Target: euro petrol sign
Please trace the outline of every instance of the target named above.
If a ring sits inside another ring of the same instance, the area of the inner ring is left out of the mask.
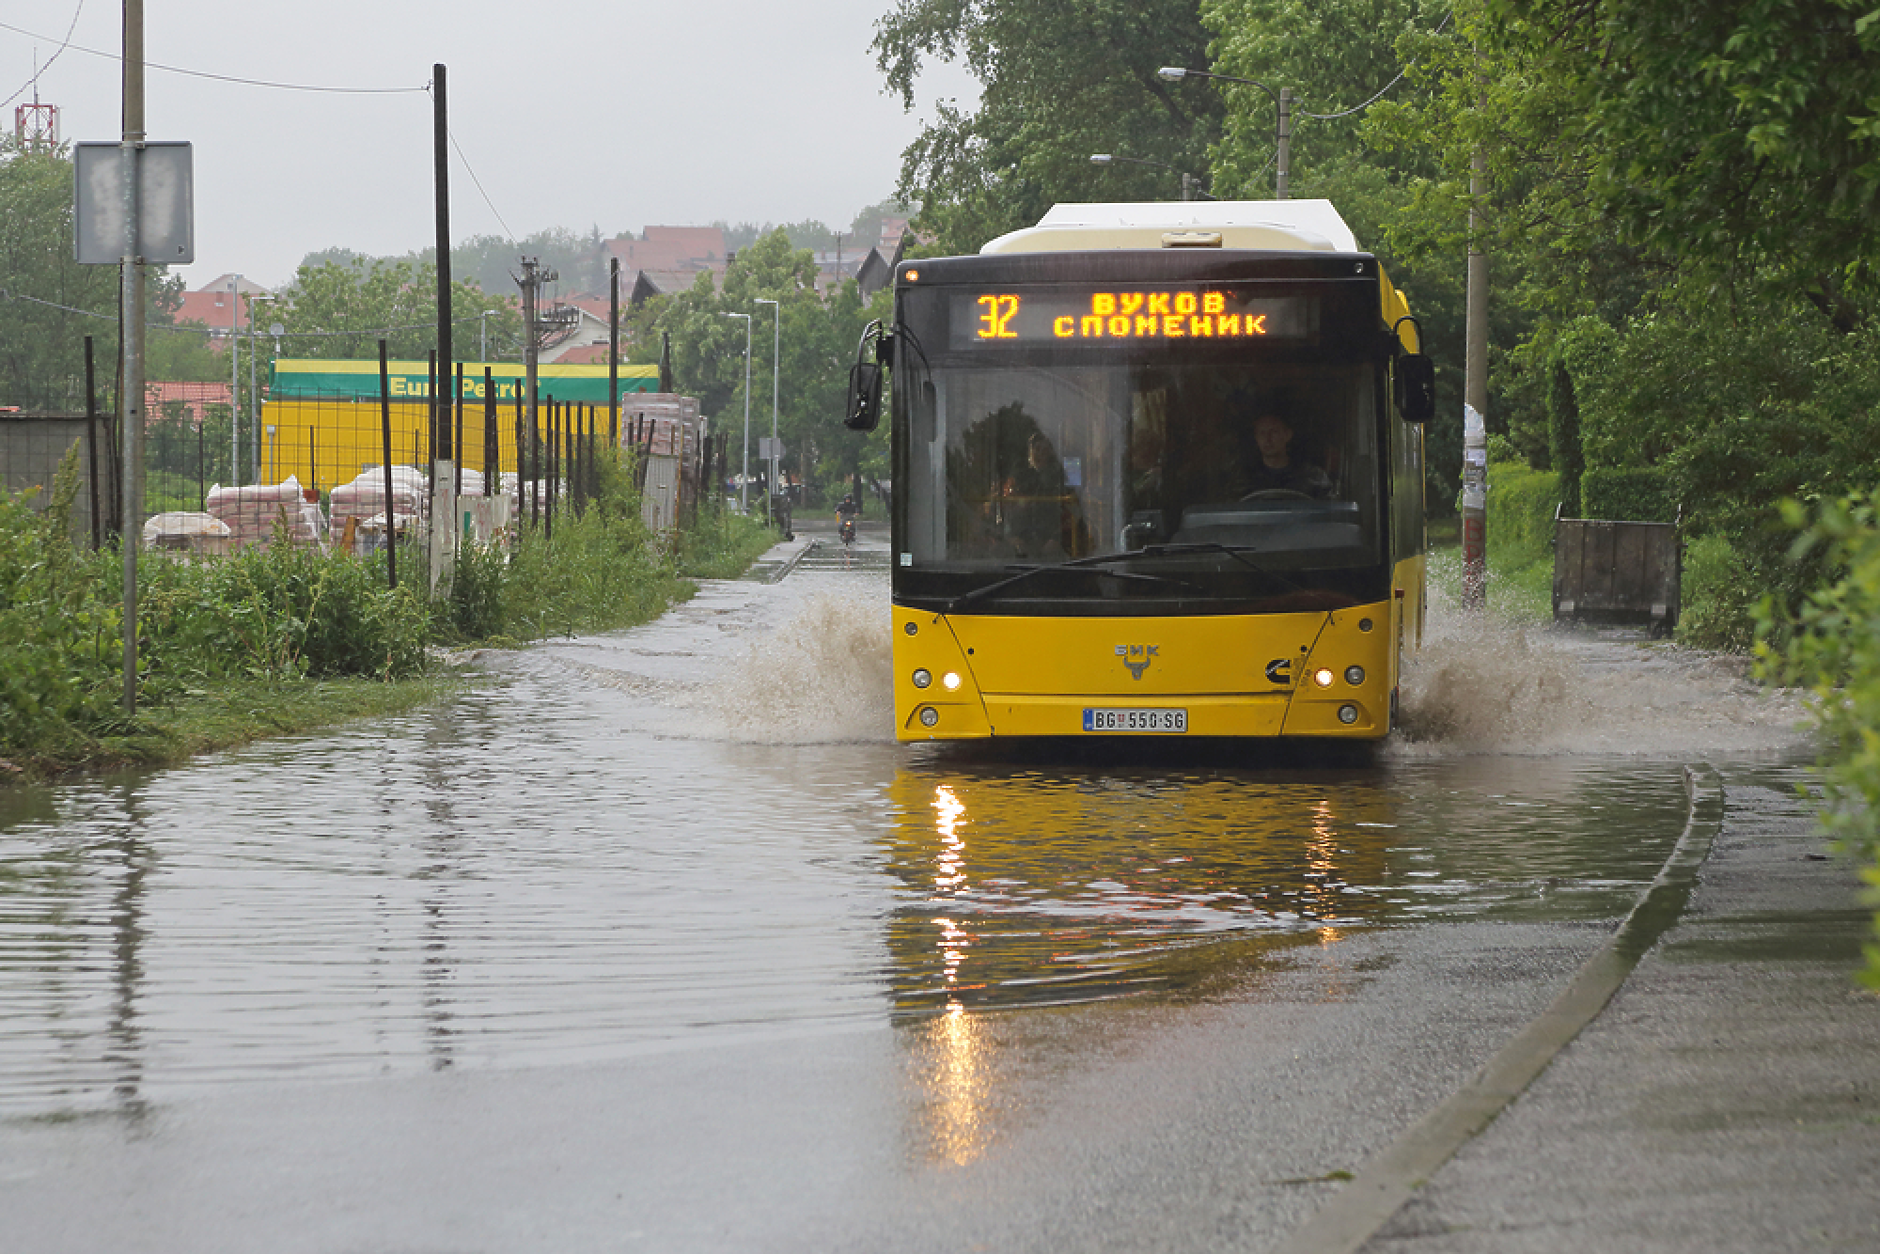
[[[1313,297],[1256,295],[1253,290],[1207,285],[1189,287],[1105,287],[1097,289],[961,290],[951,295],[950,340],[953,349],[979,349],[1073,343],[1094,344],[1119,341],[1242,340],[1311,340],[1318,332],[1317,302]]]

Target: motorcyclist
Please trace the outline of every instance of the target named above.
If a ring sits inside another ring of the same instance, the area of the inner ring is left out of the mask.
[[[862,507],[855,499],[853,492],[846,494],[836,508],[840,538],[845,542],[853,541],[855,532],[855,519],[862,513]]]

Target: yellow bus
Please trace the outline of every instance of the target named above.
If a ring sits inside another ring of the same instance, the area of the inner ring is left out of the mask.
[[[1022,737],[1310,737],[1375,741],[1392,729],[1403,657],[1420,644],[1425,609],[1423,427],[1433,411],[1433,373],[1404,298],[1326,200],[1057,205],[1037,225],[988,242],[979,255],[906,261],[897,268],[893,325],[866,331],[851,379],[847,423],[865,431],[878,422],[883,372],[891,373],[893,658],[897,736],[904,741]]]

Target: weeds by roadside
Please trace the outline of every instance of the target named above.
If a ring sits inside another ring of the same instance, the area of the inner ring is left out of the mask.
[[[452,681],[431,664],[433,644],[511,644],[549,636],[616,629],[648,620],[692,593],[691,578],[734,577],[775,539],[754,519],[709,513],[674,546],[647,533],[627,465],[606,466],[598,497],[555,521],[554,531],[526,529],[509,552],[468,545],[454,567],[449,598],[429,603],[414,580],[389,589],[383,556],[329,555],[280,543],[218,560],[178,561],[156,554],[139,555],[138,700],[134,717],[122,711],[122,557],[116,552],[89,553],[73,546],[62,528],[78,483],[75,455],[68,455],[43,512],[30,495],[0,496],[0,776],[50,774],[79,767],[172,762],[206,749],[408,707],[444,691]]]

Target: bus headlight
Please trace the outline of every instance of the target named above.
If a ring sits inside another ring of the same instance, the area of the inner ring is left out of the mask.
[[[1338,717],[1341,723],[1348,725],[1354,724],[1358,720],[1359,714],[1358,708],[1350,703],[1339,706]]]
[[[1365,673],[1362,667],[1357,665],[1352,665],[1347,668],[1344,674],[1346,682],[1352,686],[1360,686],[1364,682]]]
[[[930,686],[932,679],[931,672],[924,668],[919,668],[913,672],[911,678],[914,685],[917,689],[924,689]]]
[[[949,691],[956,691],[960,686],[962,681],[961,676],[957,673],[949,672],[943,675],[942,680],[943,687]]]
[[[1322,688],[1329,688],[1335,682],[1335,676],[1333,671],[1327,668],[1322,668],[1314,671],[1312,677],[1315,684]]]
[[[939,720],[939,711],[932,706],[923,706],[918,712],[918,719],[924,727],[931,728],[935,726]]]

